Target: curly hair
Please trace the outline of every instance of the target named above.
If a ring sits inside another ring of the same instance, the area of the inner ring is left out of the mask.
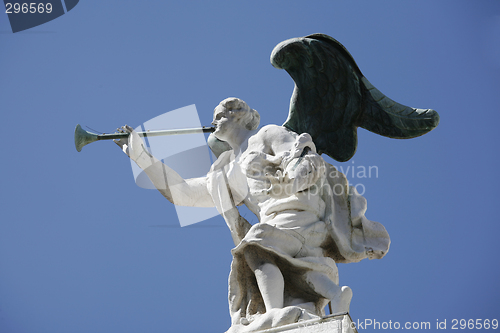
[[[236,121],[246,128],[248,130],[252,130],[257,129],[260,122],[260,117],[259,113],[255,110],[250,108],[247,103],[240,99],[233,97],[224,99],[219,105],[223,106],[228,112],[232,114],[236,117]]]

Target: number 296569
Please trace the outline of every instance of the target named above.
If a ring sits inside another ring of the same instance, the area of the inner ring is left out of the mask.
[[[50,3],[45,3],[47,4],[41,3],[7,3],[5,4],[6,8],[6,13],[9,14],[15,13],[15,14],[19,13],[23,13],[25,14],[30,13],[34,14],[35,13],[51,13],[52,11],[52,4]]]
[[[468,320],[464,319],[452,319],[452,325],[451,329],[496,329],[499,327],[499,323],[497,319],[490,320],[488,319],[475,319],[477,320],[471,319]]]

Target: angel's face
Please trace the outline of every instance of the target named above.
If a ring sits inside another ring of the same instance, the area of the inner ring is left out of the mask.
[[[229,111],[224,107],[220,105],[215,108],[214,112],[214,116],[212,124],[216,127],[214,134],[219,140],[226,141],[230,139],[231,134],[236,130],[238,130],[239,126],[238,122],[237,122],[233,113]]]

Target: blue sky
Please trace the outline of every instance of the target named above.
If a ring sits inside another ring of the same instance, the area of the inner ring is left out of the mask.
[[[73,130],[77,123],[108,133],[125,124],[135,126],[168,111],[195,104],[202,124],[210,125],[213,108],[227,96],[241,97],[261,113],[261,125],[284,123],[294,83],[287,73],[273,68],[268,59],[274,46],[283,40],[320,32],[342,41],[370,82],[392,99],[409,106],[436,109],[442,118],[438,128],[425,136],[409,140],[388,139],[360,129],[358,151],[350,162],[333,164],[341,168],[377,166],[379,177],[363,178],[348,176],[353,184],[363,184],[368,202],[367,218],[384,223],[393,241],[386,258],[339,266],[341,284],[350,286],[354,293],[350,312],[354,320],[374,319],[380,322],[446,322],[449,330],[453,319],[500,319],[500,275],[498,254],[498,191],[500,40],[500,3],[495,1],[265,1],[240,2],[101,1],[83,0],[70,12],[39,27],[12,34],[6,13],[0,14],[0,105],[2,124],[0,226],[0,333],[75,332],[224,332],[230,325],[226,288],[233,243],[222,218],[218,217],[181,229],[173,206],[157,192],[136,187],[127,157],[111,142],[94,143],[77,154],[73,142]]]

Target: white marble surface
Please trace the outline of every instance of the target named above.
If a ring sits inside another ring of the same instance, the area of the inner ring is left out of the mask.
[[[315,319],[304,321],[275,328],[267,329],[255,332],[258,333],[322,333],[357,333],[354,323],[348,314],[341,315],[336,315],[330,316],[320,319]]]

